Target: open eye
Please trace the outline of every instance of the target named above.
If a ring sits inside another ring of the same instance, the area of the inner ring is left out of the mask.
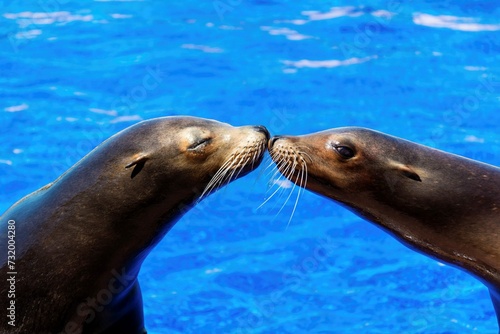
[[[195,150],[200,150],[202,149],[212,141],[212,139],[210,138],[204,138],[196,140],[192,145],[190,145],[187,149],[192,151]]]
[[[355,154],[354,150],[347,146],[337,145],[335,145],[334,148],[338,154],[340,154],[342,158],[349,159],[353,157],[354,157]]]

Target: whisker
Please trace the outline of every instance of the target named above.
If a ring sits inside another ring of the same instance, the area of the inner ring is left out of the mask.
[[[274,197],[277,192],[281,190],[282,191],[283,191],[283,187],[282,187],[278,185],[276,190],[260,205],[259,206],[257,209],[259,209],[263,206],[268,202],[269,202],[270,199]],[[277,183],[273,184],[273,187],[275,184]],[[271,188],[272,190],[272,187]]]
[[[227,184],[236,179],[237,179],[246,167],[250,167],[252,170],[256,168],[256,164],[262,156],[266,150],[267,141],[260,140],[262,141],[247,142],[244,146],[237,147],[234,151],[226,160],[210,179],[197,201],[198,202],[211,194],[223,185]]]
[[[307,163],[306,159],[312,160],[310,155],[303,151],[299,151],[291,148],[285,149],[280,148],[280,149],[270,151],[270,155],[275,164],[276,168],[270,172],[274,172],[271,179],[274,183],[268,191],[277,183],[283,179],[291,181],[293,184],[289,193],[276,215],[278,215],[282,211],[289,201],[296,188],[298,188],[297,192],[297,196],[294,202],[291,214],[286,227],[287,229],[290,224],[296,211],[301,196],[307,183],[307,178],[308,174],[307,169]],[[271,200],[270,199],[276,196],[280,190],[284,190],[284,187],[279,185],[277,189],[258,207],[260,208]],[[283,195],[284,191],[278,196],[278,200]],[[281,174],[277,180],[276,177]]]
[[[302,183],[305,179],[307,183],[307,166],[304,160],[302,166],[300,173],[300,179],[297,196],[289,221],[288,221],[286,229],[287,229],[291,222],[297,207],[300,197],[301,194],[304,190],[303,186],[306,186]]]
[[[271,159],[268,166],[264,168],[259,169],[259,171],[257,174],[257,176],[255,182],[256,182],[262,179],[263,177],[267,179],[269,175],[273,170],[270,170],[267,174],[266,171],[267,169],[274,166],[275,165],[273,161]],[[264,159],[266,160],[270,160],[270,157],[266,155]],[[266,163],[265,161],[264,163]]]
[[[270,154],[269,158],[269,162],[265,168],[263,169],[263,173],[269,170],[271,170],[265,174],[268,175],[269,175],[269,173],[273,172],[274,168],[275,166],[276,168],[276,164],[273,157]]]
[[[209,196],[221,182],[227,173],[235,163],[234,156],[235,155],[231,155],[215,174],[205,188],[198,200],[198,202],[203,198]]]
[[[297,153],[302,156],[303,155],[307,157],[308,159],[309,157],[309,159],[312,164],[313,160],[309,154],[303,151],[298,151]],[[304,163],[306,163],[305,159],[304,158]]]
[[[281,212],[288,202],[290,198],[294,191],[297,184],[294,181],[292,189],[285,202],[282,206],[278,212],[278,214]],[[285,175],[287,179],[290,179],[293,174],[295,173],[295,169],[297,165],[297,163],[295,159],[293,164],[290,168],[290,171],[288,175]]]
[[[285,192],[286,187],[281,186],[282,185],[282,181],[281,180],[288,182],[292,182],[290,181],[289,180],[289,176],[293,174],[293,166],[287,165],[286,165],[284,170],[282,171],[281,172],[281,176],[278,180],[280,181],[279,184],[281,188],[283,190],[281,194],[279,195],[278,199],[280,199]],[[280,164],[279,168],[281,168],[281,166],[286,164],[286,161],[281,161]]]
[[[255,166],[254,165],[257,159],[257,157],[261,155],[262,151],[263,145],[257,146],[255,145],[250,148],[254,148],[252,157],[251,161],[251,165],[252,169],[253,170]]]
[[[277,168],[275,170],[271,170],[268,174],[268,175],[272,172],[273,172],[273,176],[272,174],[271,179],[275,179],[279,173],[281,175],[280,170],[282,167],[282,166],[286,165],[286,161],[284,159],[280,158],[280,160],[274,164],[274,168],[275,167]]]
[[[233,163],[226,171],[223,175],[218,183],[218,185],[226,184],[231,182],[233,180],[237,179],[241,172],[247,165],[251,159],[251,158],[248,153],[248,148],[246,148],[243,152],[238,155],[238,159],[237,160],[235,159]],[[231,174],[228,174],[229,171],[231,171]],[[232,166],[238,166],[236,167],[232,168],[234,167]]]
[[[249,160],[247,158],[244,163],[240,165],[240,167],[235,168],[229,176],[229,177],[224,180],[223,183],[228,183],[236,179],[237,179],[241,172],[244,168],[246,164]]]
[[[282,195],[285,192],[286,188],[282,186],[282,180],[286,180],[288,181],[280,172],[277,166],[281,166],[286,164],[286,162],[283,158],[275,156],[275,158],[280,160],[274,165],[276,169],[271,179],[269,180],[274,180],[274,182],[269,182],[270,186],[268,188],[267,192],[271,191],[275,185],[277,188],[273,192],[258,208],[260,208],[265,204],[271,200],[278,192],[282,193],[278,196],[278,200]],[[274,209],[278,202],[276,202],[276,203],[271,210],[275,210]],[[278,178],[275,177],[279,174]]]

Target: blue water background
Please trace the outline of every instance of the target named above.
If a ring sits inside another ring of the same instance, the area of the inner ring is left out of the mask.
[[[166,115],[190,115],[217,119],[234,125],[263,124],[274,134],[302,134],[340,126],[364,126],[500,166],[500,6],[494,1],[287,1],[281,0],[163,1],[43,1],[2,1],[0,19],[0,212],[5,211],[14,201],[52,181],[110,135],[141,120]],[[279,212],[290,191],[286,182],[280,183],[285,192],[257,209],[273,190],[267,160],[259,170],[221,190],[188,213],[150,254],[140,273],[147,327],[151,333],[494,333],[498,326],[486,288],[466,273],[411,251],[385,233],[332,202],[305,191],[289,224],[297,191]]]

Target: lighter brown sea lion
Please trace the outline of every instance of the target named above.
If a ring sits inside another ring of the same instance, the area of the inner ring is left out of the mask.
[[[269,152],[283,175],[300,186],[336,201],[360,216],[374,223],[411,248],[467,271],[479,279],[488,287],[497,315],[500,320],[500,168],[434,149],[368,129],[350,127],[329,130],[302,136],[278,136],[271,138],[268,144]]]
[[[1,332],[18,333],[144,333],[142,299],[137,278],[143,260],[181,216],[199,200],[227,183],[252,171],[261,161],[269,135],[266,129],[260,126],[235,127],[211,120],[191,117],[164,117],[138,123],[109,138],[52,183],[18,201],[0,217],[0,246],[15,243],[15,257],[7,258],[7,251],[0,252],[2,308],[4,312],[15,301],[13,317],[0,316]],[[13,285],[4,278],[14,276]],[[15,236],[8,234],[7,230],[15,230]],[[6,298],[13,288],[14,296]]]

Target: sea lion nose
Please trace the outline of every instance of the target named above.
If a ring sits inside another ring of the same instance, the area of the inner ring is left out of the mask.
[[[262,126],[263,125],[260,125],[252,127],[257,131],[262,133],[265,134],[267,140],[269,140],[270,136],[270,134],[266,127]]]
[[[268,148],[271,149],[276,141],[284,136],[274,136],[273,137],[269,139],[268,144]]]

